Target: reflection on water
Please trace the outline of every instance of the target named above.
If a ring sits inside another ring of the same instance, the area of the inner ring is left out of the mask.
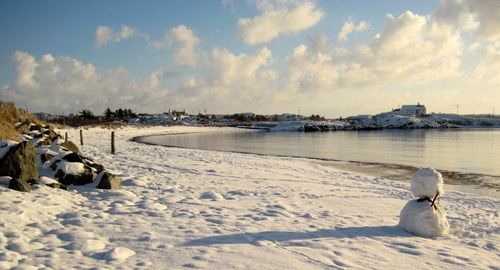
[[[257,131],[226,133],[202,133],[146,137],[141,139],[145,142],[163,145],[201,149],[240,152],[274,155],[296,156],[335,160],[339,160],[402,165],[420,168],[425,167],[433,167],[439,170],[459,173],[449,173],[446,177],[449,181],[456,180],[474,182],[481,181],[483,185],[493,185],[493,189],[500,187],[500,129],[429,129],[410,130],[352,131],[322,132],[309,133],[297,132],[269,132]]]

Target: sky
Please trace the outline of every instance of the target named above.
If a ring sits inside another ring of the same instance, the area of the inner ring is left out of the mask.
[[[500,114],[500,0],[381,0],[377,1],[365,0],[264,0],[102,1],[93,0],[81,1],[49,0],[45,1],[5,0],[0,2],[0,101],[14,101],[17,106],[31,111],[60,114],[76,113],[86,108],[100,115],[107,109],[130,108],[136,112],[159,113],[169,110],[185,110],[189,113],[228,114],[246,112],[261,114],[300,113],[304,115],[318,114],[330,118],[386,112],[405,104],[425,104],[429,113]]]

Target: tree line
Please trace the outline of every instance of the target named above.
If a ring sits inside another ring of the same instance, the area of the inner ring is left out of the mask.
[[[123,120],[125,119],[136,118],[137,114],[130,109],[126,108],[124,109],[120,108],[114,111],[113,111],[109,108],[107,108],[104,113],[104,118],[107,120],[115,119],[119,119]],[[85,109],[79,112],[79,118],[80,118],[88,120],[97,119],[97,118],[92,111],[88,109]]]

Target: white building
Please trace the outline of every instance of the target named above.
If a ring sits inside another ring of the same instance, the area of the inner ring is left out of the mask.
[[[403,105],[400,111],[400,113],[405,114],[409,114],[418,116],[425,115],[426,113],[426,107],[423,105],[417,104],[419,105]]]

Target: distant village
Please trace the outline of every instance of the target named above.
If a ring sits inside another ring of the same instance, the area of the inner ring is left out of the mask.
[[[237,126],[264,129],[318,131],[339,130],[352,130],[398,128],[443,128],[467,126],[492,127],[500,126],[500,118],[493,115],[480,115],[476,116],[451,114],[428,114],[426,106],[419,103],[415,105],[404,105],[391,111],[374,115],[360,115],[334,119],[326,119],[319,115],[306,116],[288,113],[271,115],[259,115],[252,113],[220,114],[189,114],[184,110],[169,110],[163,113],[156,114],[144,113],[136,113],[129,109],[120,109],[113,111],[108,108],[103,115],[96,116],[89,110],[82,110],[78,114],[62,115],[55,115],[44,113],[34,113],[38,118],[42,120],[55,122],[66,125],[78,126],[92,124],[173,124],[228,126]]]
[[[98,122],[116,124],[196,124],[233,125],[238,125],[243,123],[260,122],[271,122],[298,121],[313,120],[311,121],[325,120],[325,118],[319,115],[312,115],[308,117],[300,115],[287,113],[272,115],[260,115],[249,112],[247,113],[223,114],[189,114],[184,110],[169,110],[166,112],[158,114],[144,113],[135,113],[128,109],[120,109],[114,112],[111,112],[107,110],[105,114],[96,116],[91,111],[87,110],[81,111],[77,114],[61,115],[57,115],[45,113],[33,113],[41,120],[57,122],[67,121],[69,123],[77,121],[80,122]]]

